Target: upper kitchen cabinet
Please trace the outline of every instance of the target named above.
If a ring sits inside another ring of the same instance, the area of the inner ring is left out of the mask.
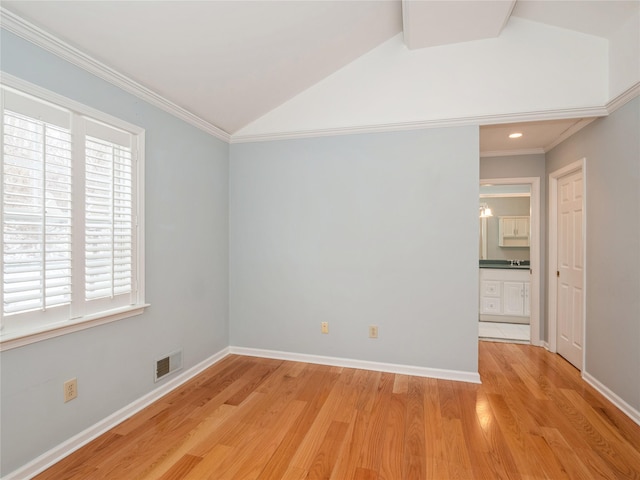
[[[530,216],[501,216],[499,219],[499,247],[529,247],[530,227]]]

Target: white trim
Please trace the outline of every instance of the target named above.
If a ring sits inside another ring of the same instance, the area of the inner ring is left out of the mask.
[[[532,193],[528,193],[524,192],[522,193],[482,193],[478,196],[481,198],[512,198],[516,197],[523,198],[530,198]]]
[[[368,370],[432,378],[466,382],[471,383],[481,383],[479,373],[414,366],[410,365],[394,364],[361,360],[337,357],[323,356],[308,354],[251,348],[230,346],[228,351],[232,354],[291,361]]]
[[[541,263],[540,254],[541,242],[540,235],[541,215],[540,206],[541,202],[540,193],[540,177],[519,177],[517,178],[483,178],[479,180],[480,185],[486,184],[499,185],[527,184],[531,185],[530,200],[530,267],[531,277],[530,300],[530,343],[533,345],[540,345],[540,322],[541,276]]]
[[[582,376],[583,380],[584,380],[601,394],[637,424],[640,425],[640,411],[634,408],[626,402],[611,390],[586,371],[583,371]]]
[[[586,298],[587,294],[586,285],[587,267],[586,260],[586,226],[587,222],[586,179],[586,157],[567,165],[549,174],[548,235],[548,282],[547,286],[548,296],[548,337],[549,351],[557,353],[557,273],[558,269],[557,260],[558,248],[557,244],[558,236],[557,216],[558,188],[558,179],[566,174],[582,171],[583,179],[583,228],[582,233],[583,247],[583,292],[583,313],[582,317],[583,329],[583,348],[582,371],[586,366]]]
[[[487,259],[488,251],[488,242],[486,241],[487,235],[487,217],[480,217],[480,226],[481,248],[481,255],[482,255],[481,259],[483,260]]]
[[[597,119],[597,117],[593,117],[580,120],[563,132],[552,142],[548,145],[544,147],[544,153],[546,153],[588,125]]]
[[[80,114],[137,135],[146,132],[144,128],[77,101],[15,76],[4,71],[0,70],[0,84],[4,85],[8,87],[33,96],[45,101],[52,103],[59,107],[74,111]]]
[[[606,116],[608,113],[605,107],[594,106],[588,107],[505,114],[485,115],[444,119],[440,119],[410,122],[402,122],[386,124],[345,127],[300,131],[283,132],[275,133],[242,135],[235,134],[231,136],[231,144],[293,139],[308,138],[343,135],[389,132],[411,130],[464,126],[491,125],[565,119]]]
[[[45,324],[36,330],[31,329],[25,332],[18,331],[14,332],[0,334],[0,352],[20,347],[45,340],[120,320],[142,314],[149,304],[144,304],[140,305],[134,305],[82,317],[76,320],[70,320],[62,322],[58,324]]]
[[[545,150],[542,148],[533,148],[529,149],[511,150],[487,151],[480,151],[480,158],[488,157],[492,157],[513,156],[525,155],[544,154]]]
[[[640,82],[635,83],[635,84],[607,103],[605,107],[610,114],[638,96],[640,96]]]
[[[113,128],[125,131],[133,136],[135,143],[132,147],[135,151],[133,158],[138,163],[134,164],[136,184],[136,231],[134,237],[136,243],[135,290],[135,297],[131,299],[130,304],[86,315],[77,309],[81,302],[75,303],[72,318],[59,323],[42,323],[34,328],[29,328],[25,325],[13,328],[2,328],[0,332],[0,351],[4,351],[78,331],[142,314],[149,305],[145,303],[144,258],[144,172],[145,132],[143,128],[101,111],[4,72],[0,71],[0,85],[9,92],[15,90],[24,94],[31,95],[41,101],[48,102],[71,112],[74,119],[75,115],[92,121],[103,122]],[[80,148],[79,142],[75,142],[75,148]]]
[[[170,101],[137,82],[45,31],[4,8],[0,7],[0,21],[3,28],[50,52],[67,61],[141,99],[206,132],[226,142],[230,141],[230,134]]]
[[[3,477],[2,480],[20,480],[32,478],[43,471],[116,426],[178,387],[182,385],[229,354],[229,348],[227,347],[203,361],[169,380],[161,386],[134,401],[88,428],[53,448],[21,467]]]

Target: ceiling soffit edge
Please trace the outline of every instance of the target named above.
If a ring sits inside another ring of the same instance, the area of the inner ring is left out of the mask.
[[[206,132],[223,141],[229,142],[231,137],[228,133],[167,99],[130,78],[106,65],[49,33],[0,6],[0,26],[10,32],[40,47],[139,98]]]
[[[512,156],[529,155],[533,155],[544,154],[545,150],[542,148],[534,148],[530,149],[510,150],[486,151],[480,151],[480,158],[491,157]]]

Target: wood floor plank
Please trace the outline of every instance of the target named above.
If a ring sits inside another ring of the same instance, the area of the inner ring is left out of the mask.
[[[569,477],[573,479],[589,478],[600,479],[610,478],[614,475],[610,470],[605,474],[598,470],[594,471],[588,469],[582,459],[575,450],[571,448],[556,428],[542,427],[544,437],[554,453],[555,457],[563,466]]]
[[[292,459],[309,430],[313,424],[337,379],[335,373],[318,368],[312,365],[308,365],[301,373],[298,378],[301,383],[301,387],[295,398],[305,403],[305,407],[298,420],[286,433],[282,441],[257,479],[264,480],[282,478],[289,468]],[[292,470],[306,473],[306,470],[292,467]]]
[[[297,400],[292,400],[285,411],[281,415],[278,423],[267,428],[262,426],[264,434],[261,438],[259,437],[253,445],[247,445],[244,450],[246,455],[240,467],[234,474],[234,478],[241,478],[245,480],[256,480],[264,470],[265,467],[281,444],[283,439],[293,424],[298,421],[307,403]]]
[[[336,465],[331,475],[330,480],[338,480],[355,477],[359,458],[363,448],[364,440],[368,427],[368,422],[370,417],[370,413],[358,409],[354,409],[351,417],[348,422],[349,427],[345,435],[345,440],[339,453]]]
[[[383,452],[379,475],[380,480],[398,480],[402,478],[403,474],[404,455],[406,440],[405,430],[406,426],[407,393],[406,392],[407,383],[403,381],[401,387],[396,391],[402,393],[392,393],[390,402],[382,448]]]
[[[330,426],[311,463],[307,477],[307,479],[312,480],[329,479],[337,461],[338,455],[344,441],[346,433],[348,429],[348,424],[343,422],[333,421]]]
[[[370,371],[231,355],[37,476],[36,480],[208,480],[292,480],[315,479],[345,480],[548,479],[640,479],[640,427],[581,379],[579,372],[559,356],[532,346],[479,342],[480,385]]]
[[[449,478],[446,448],[444,444],[444,431],[442,414],[440,405],[439,390],[440,381],[433,379],[426,379],[425,394],[423,399],[425,418],[425,460],[426,478],[441,479],[445,479]]]
[[[123,437],[111,430],[104,434],[89,443],[75,453],[64,458],[53,467],[46,470],[38,476],[38,480],[70,480],[90,478],[97,469],[95,461],[107,457],[113,457],[120,449],[120,444]]]
[[[424,425],[425,420],[424,407],[424,392],[425,384],[422,378],[416,377],[410,377],[408,381],[407,390],[407,402],[405,422],[405,443],[402,475],[402,479],[407,480],[426,478],[426,449]]]
[[[161,477],[167,472],[171,471],[174,464],[180,461],[184,458],[197,458],[202,459],[202,457],[188,453],[196,449],[199,445],[204,444],[210,447],[211,444],[209,438],[212,432],[223,422],[229,419],[238,408],[230,405],[223,404],[219,406],[217,410],[210,415],[204,418],[197,426],[181,439],[177,439],[173,444],[172,450],[165,452],[162,458],[154,464],[141,476],[149,478]]]
[[[224,445],[217,444],[213,446],[197,465],[188,472],[186,474],[183,478],[183,480],[202,480],[210,478],[210,472],[232,454],[234,448]]]
[[[351,403],[355,403],[356,398],[352,395],[348,395],[348,381],[339,380],[334,385],[334,387],[327,397],[326,401],[322,406],[317,416],[300,445],[290,463],[291,468],[298,468],[309,471],[319,449],[324,439],[336,418],[336,412],[340,412],[344,410],[350,410]]]
[[[509,472],[515,471],[515,465],[512,457],[504,443],[504,439],[496,424],[492,422],[492,418],[486,414],[490,407],[486,398],[482,393],[479,386],[473,385],[461,386],[458,397],[460,403],[461,419],[466,447],[468,451],[474,478],[481,480],[509,479]]]
[[[383,373],[380,378],[380,382],[370,414],[367,431],[365,435],[363,446],[358,463],[359,467],[379,473],[383,452],[382,448],[386,431],[386,420],[391,401],[392,392],[394,380],[394,375],[389,373]]]
[[[184,455],[172,465],[172,467],[163,474],[158,480],[180,480],[184,478],[192,469],[202,461],[202,457],[197,457],[190,455]]]

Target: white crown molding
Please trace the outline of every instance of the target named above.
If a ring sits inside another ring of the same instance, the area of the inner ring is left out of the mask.
[[[0,6],[0,23],[1,27],[15,34],[102,79],[196,127],[226,142],[230,141],[230,135],[226,132],[165,98],[65,42],[34,25],[4,8]]]
[[[637,424],[640,425],[640,411],[634,408],[598,380],[586,371],[583,371],[582,376],[583,379],[612,403]]]
[[[529,198],[531,197],[531,193],[480,193],[479,198],[512,198],[516,197]],[[495,316],[498,317],[502,317],[495,321],[504,320],[504,316]],[[484,315],[483,316],[492,317],[494,316]],[[485,180],[480,180],[483,182]]]
[[[635,98],[640,95],[640,82],[638,82],[606,104],[605,107],[608,116],[624,105]],[[589,118],[585,118],[570,127],[551,143],[544,147],[544,153],[546,153],[564,141],[597,119],[597,117],[593,117]]]
[[[188,381],[203,371],[229,355],[229,347],[224,348],[196,365],[169,380],[161,386],[141,397],[81,432],[53,448],[26,464],[3,477],[2,480],[15,480],[32,478],[106,432]]]
[[[577,122],[566,130],[552,142],[548,145],[544,147],[544,153],[546,153],[580,130],[588,125],[597,119],[597,117],[583,119]]]
[[[437,128],[479,125],[492,125],[578,118],[607,116],[609,111],[604,107],[593,107],[575,108],[544,111],[489,115],[409,122],[402,122],[376,125],[345,127],[300,131],[248,135],[236,134],[231,136],[231,144],[281,140],[344,135],[388,132]],[[545,153],[541,148],[539,153]]]
[[[613,112],[638,96],[640,96],[640,82],[639,81],[606,104],[606,108],[609,114],[613,113]]]
[[[232,354],[291,361],[368,370],[416,376],[472,383],[481,383],[479,373],[414,366],[410,365],[394,364],[335,357],[260,349],[230,346],[228,351]]]
[[[544,154],[545,150],[542,148],[533,148],[529,149],[510,150],[488,151],[480,151],[480,158],[489,157],[513,156],[524,155],[529,155]]]

